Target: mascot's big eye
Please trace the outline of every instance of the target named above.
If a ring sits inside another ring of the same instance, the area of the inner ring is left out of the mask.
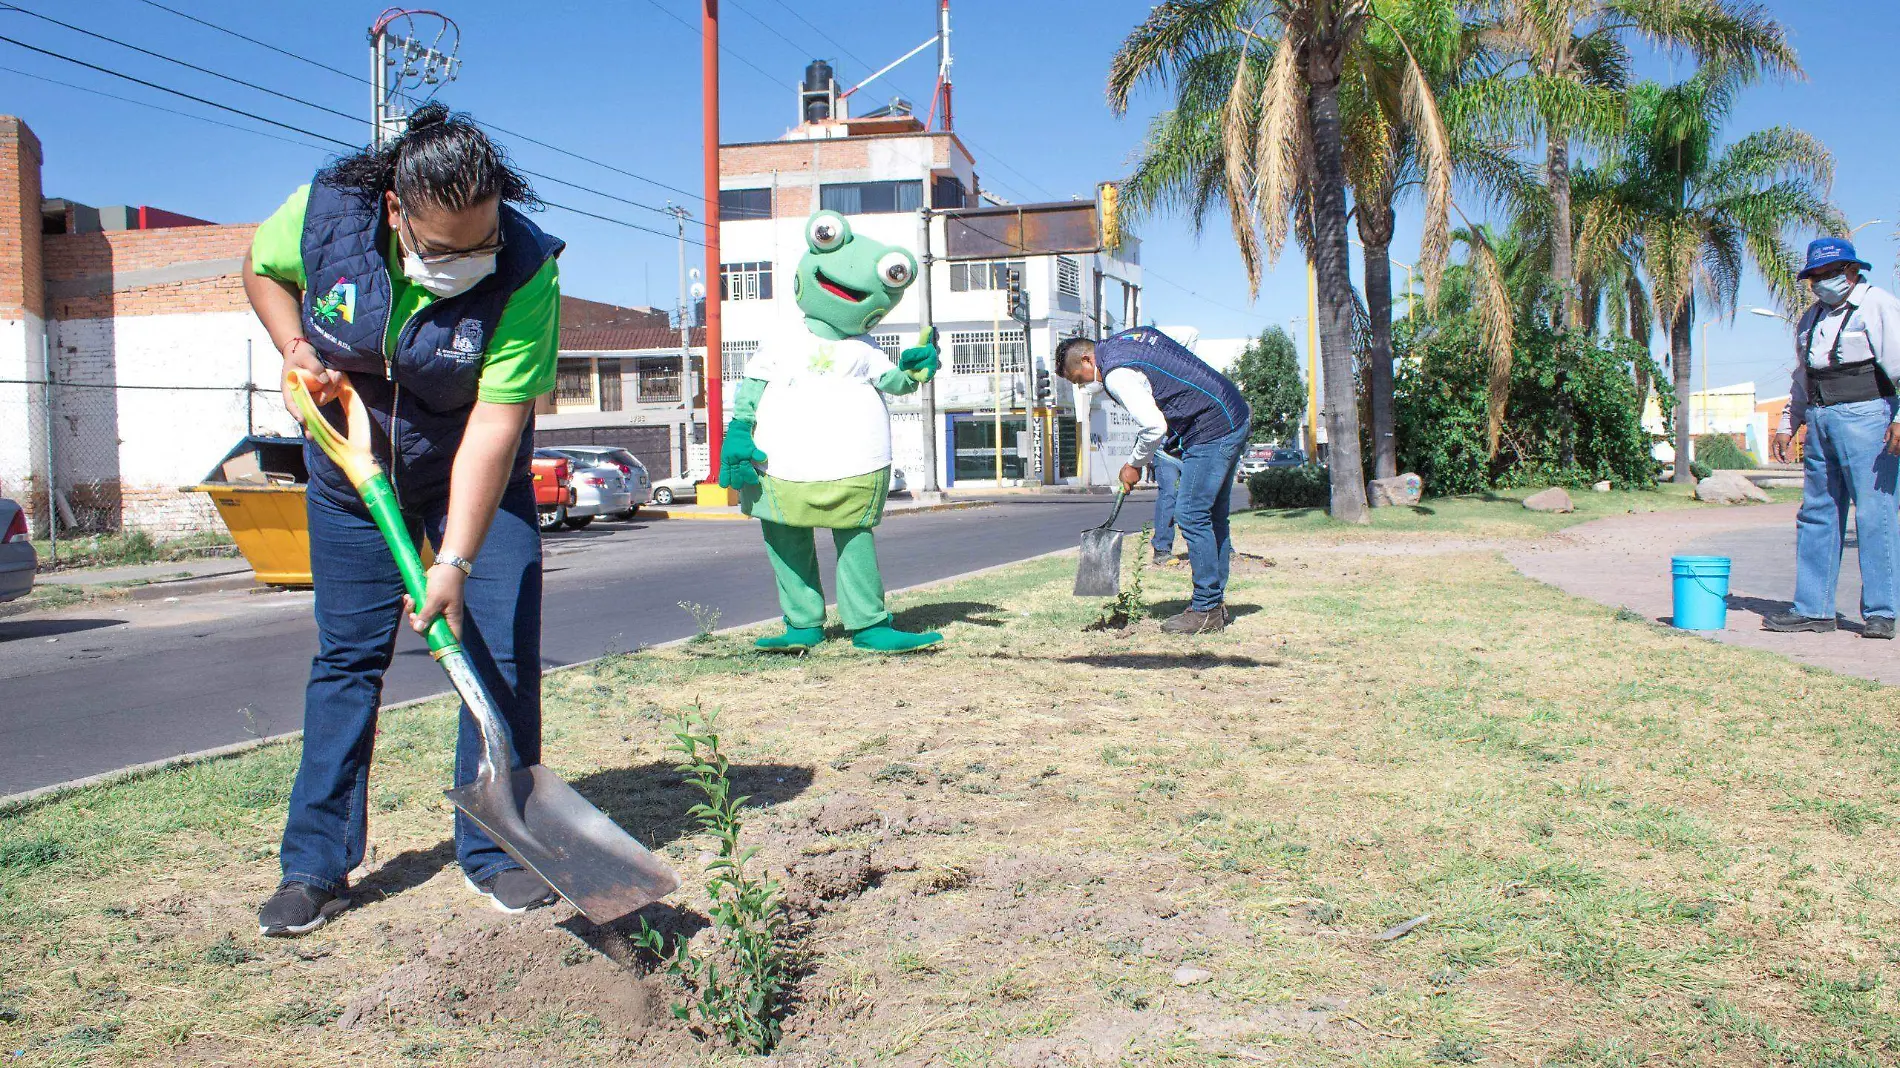
[[[888,253],[880,259],[877,269],[881,281],[890,288],[903,288],[909,285],[913,278],[914,268],[912,258],[905,252],[898,250]]]
[[[848,225],[842,217],[834,213],[823,213],[812,218],[808,224],[808,240],[813,249],[824,252],[834,251],[844,244],[849,233]]]

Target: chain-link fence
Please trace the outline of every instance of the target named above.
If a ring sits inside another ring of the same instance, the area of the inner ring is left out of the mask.
[[[13,445],[19,485],[4,487],[28,511],[33,537],[50,540],[57,560],[58,538],[141,530],[158,537],[173,537],[219,528],[214,511],[202,495],[182,493],[180,488],[200,481],[240,440],[252,434],[294,435],[297,431],[268,372],[263,384],[250,372],[241,381],[218,383],[117,382],[75,367],[63,374],[48,361],[37,376],[0,380],[0,388],[24,388],[26,463],[19,465],[18,438]]]

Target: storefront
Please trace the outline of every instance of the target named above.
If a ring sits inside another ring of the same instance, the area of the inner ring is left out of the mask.
[[[1030,415],[1019,409],[1002,412],[947,412],[945,434],[945,453],[949,460],[945,485],[969,484],[1008,485],[1027,480],[1033,484],[1048,482],[1047,473],[1053,462],[1062,481],[1076,476],[1079,437],[1077,422],[1068,412],[1041,415],[1039,427],[1032,425]],[[1050,433],[1052,421],[1055,429],[1054,456],[1050,457]],[[1033,462],[1040,442],[1042,463]]]

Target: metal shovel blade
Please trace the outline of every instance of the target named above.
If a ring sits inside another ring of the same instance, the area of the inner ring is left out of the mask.
[[[540,764],[513,770],[508,790],[499,779],[488,781],[482,778],[445,792],[451,802],[523,866],[537,874],[596,925],[607,925],[663,897],[679,887],[677,874],[551,770]]]
[[[1073,591],[1076,597],[1111,597],[1119,595],[1120,588],[1122,547],[1124,532],[1107,527],[1101,527],[1083,531],[1080,561]]]

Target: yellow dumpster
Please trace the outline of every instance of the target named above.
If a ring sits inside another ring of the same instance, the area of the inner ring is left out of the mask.
[[[200,483],[183,490],[207,492],[241,552],[253,568],[259,582],[272,585],[309,586],[311,582],[309,536],[305,504],[307,474],[299,438],[249,436],[241,440]]]

